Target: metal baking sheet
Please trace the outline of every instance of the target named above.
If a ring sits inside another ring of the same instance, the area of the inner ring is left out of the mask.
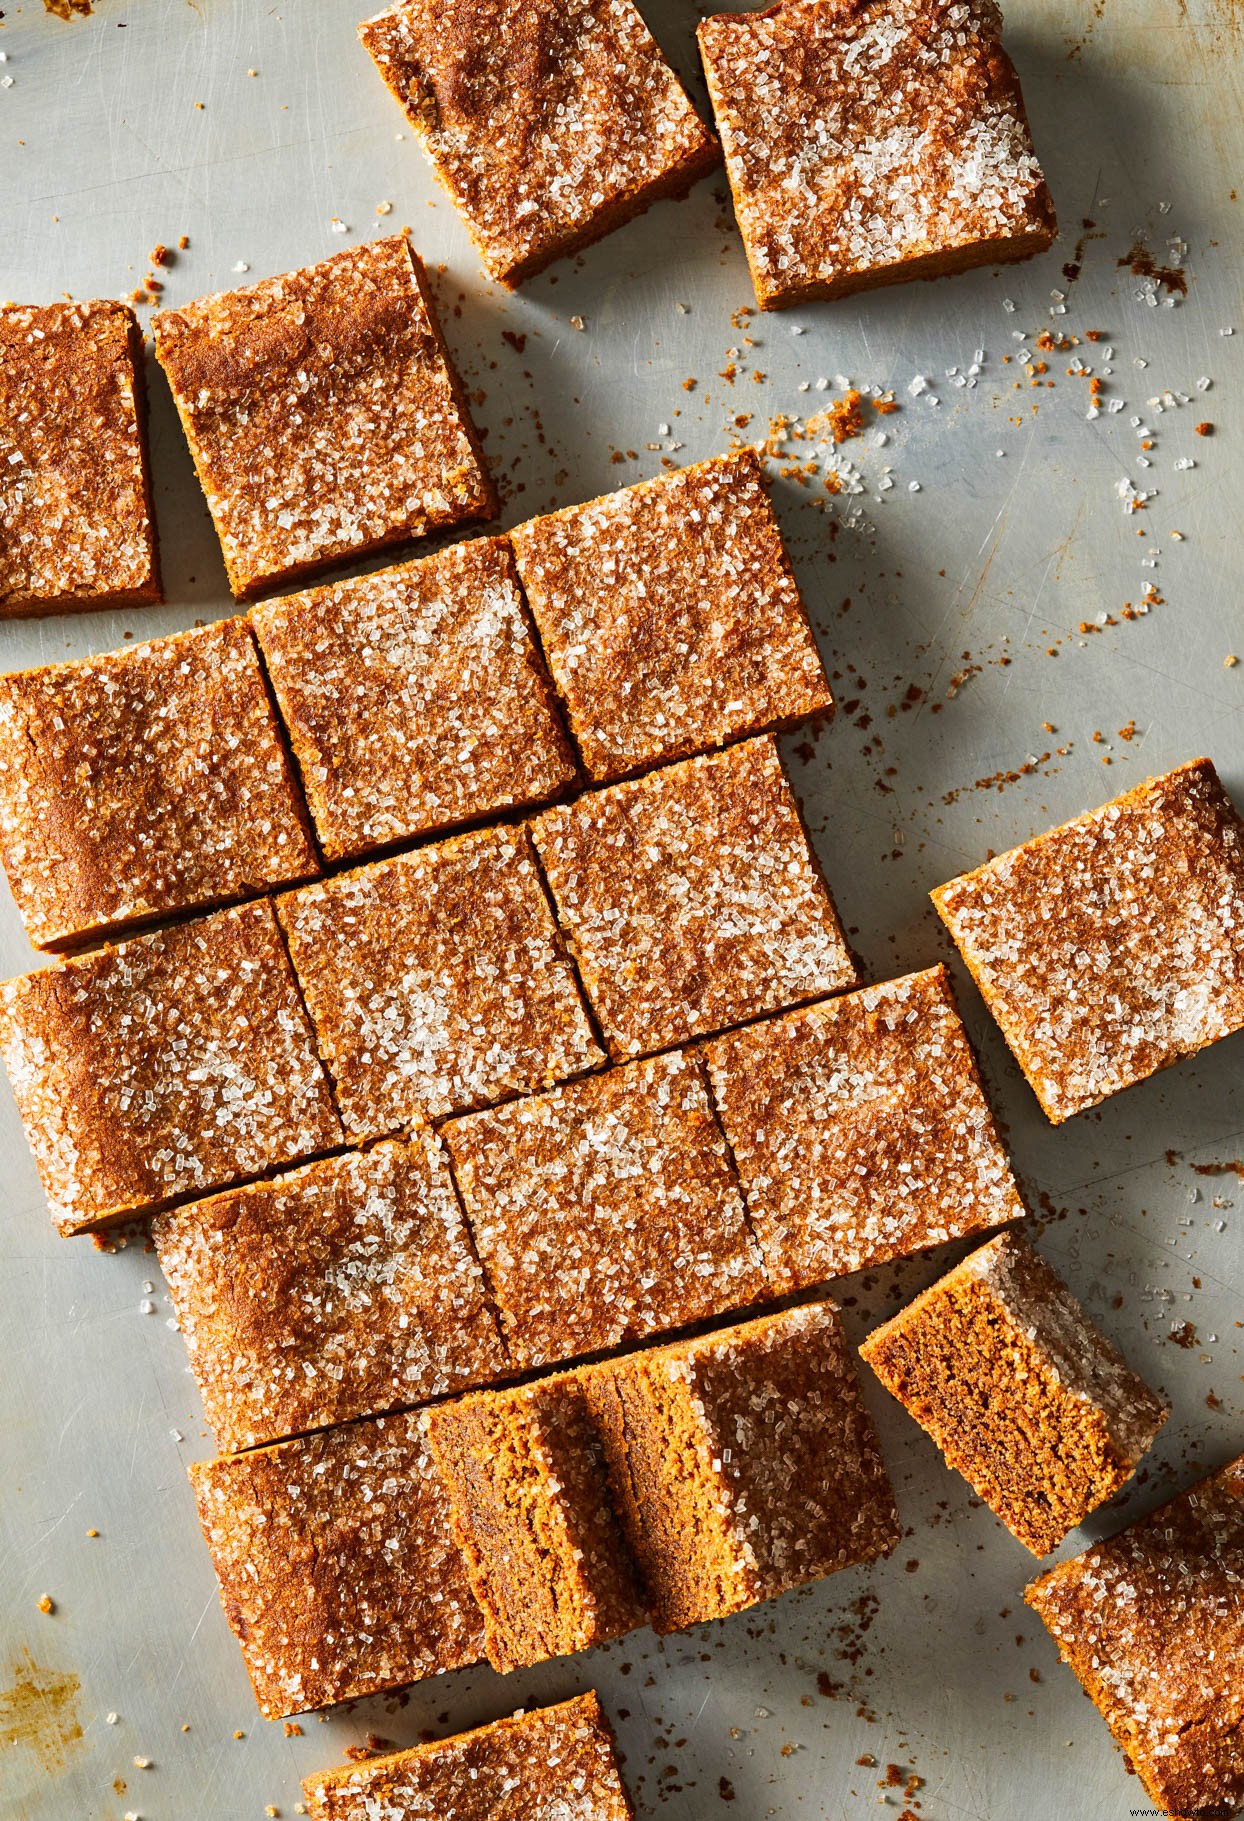
[[[843,707],[823,736],[785,743],[827,873],[872,978],[945,956],[926,890],[972,863],[1185,758],[1208,751],[1244,804],[1244,644],[1238,562],[1243,134],[1241,13],[1234,0],[1014,0],[1007,28],[1063,225],[1063,242],[1039,262],[757,318],[720,176],[510,296],[490,285],[355,36],[356,4],[332,0],[99,0],[93,15],[60,20],[34,0],[3,0],[0,30],[0,291],[19,301],[130,293],[157,242],[190,244],[160,276],[172,302],[309,262],[404,223],[435,272],[450,344],[470,381],[511,522],[769,433],[778,417],[801,429],[851,382],[893,390],[901,408],[832,454],[811,434],[794,444],[775,496]],[[373,1733],[404,1744],[595,1684],[617,1722],[639,1814],[671,1820],[847,1818],[907,1806],[885,1767],[917,1776],[920,1821],[1125,1817],[1146,1807],[1140,1788],[1019,1596],[1035,1564],[952,1475],[911,1421],[870,1387],[907,1532],[891,1560],[663,1644],[646,1634],[531,1674],[467,1673],[305,1723],[300,1737],[258,1720],[196,1524],[184,1466],[211,1450],[154,1260],[139,1241],[112,1255],[54,1237],[7,1092],[0,1101],[3,1189],[0,1554],[0,1813],[17,1821],[238,1821],[295,1810],[299,1779]],[[1051,1259],[1146,1376],[1172,1394],[1175,1413],[1135,1491],[1089,1527],[1097,1535],[1243,1448],[1244,1039],[1236,1038],[1057,1131],[1047,1127],[973,992],[964,1001]],[[151,387],[156,496],[169,598],[163,609],[0,625],[3,669],[102,650],[231,612],[219,553],[162,380]],[[925,1260],[842,1285],[854,1333],[936,1274]],[[694,73],[694,4],[647,0],[643,9],[679,68]],[[7,899],[0,914],[0,965],[11,974],[33,962]],[[1091,417],[1078,361],[1103,378],[1099,416]],[[1044,332],[1082,338],[1070,350],[1039,350]],[[1127,511],[1128,485],[1155,497]]]

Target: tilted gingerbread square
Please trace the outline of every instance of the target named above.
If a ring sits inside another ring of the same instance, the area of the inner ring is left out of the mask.
[[[1025,1209],[994,1122],[945,967],[937,967],[783,1015],[711,1041],[704,1051],[713,1093],[738,1170],[748,1210],[777,1293],[792,1291],[1023,1217]]]
[[[1037,1611],[1138,1775],[1150,1800],[1172,1815],[1227,1819],[1244,1806],[1244,1455],[1105,1542],[1047,1572],[1026,1590],[1025,1599]]]
[[[697,1060],[684,1052],[638,1061],[574,1084],[448,1123],[443,1129],[479,1256],[499,1308],[506,1340],[515,1366],[522,1370],[594,1352],[744,1306],[766,1295],[768,1282]]]
[[[162,1215],[153,1223],[153,1236],[216,1444],[224,1453],[403,1406],[412,1406],[503,1377],[509,1366],[439,1140],[424,1131],[407,1143],[383,1143],[363,1152],[330,1158]]]
[[[491,277],[514,286],[555,260],[603,236],[665,196],[681,194],[719,159],[718,149],[630,0],[403,0],[359,27],[361,37],[466,224]]]
[[[316,265],[160,313],[154,318],[157,354],[171,387],[219,537],[231,586],[239,598],[441,528],[492,514],[496,503],[459,382],[450,362],[421,264],[403,235],[352,247]]]
[[[1244,1027],[1244,826],[1209,760],[1203,757],[1141,784],[1102,808],[1048,832],[933,891],[932,900],[1048,1117],[1055,1124]]]
[[[342,1130],[270,903],[263,900],[154,933],[0,984],[0,1049],[57,1228],[68,1235],[198,1196],[341,1145]]]
[[[360,1141],[535,1090],[598,1066],[602,1060],[544,893],[526,829],[483,829],[345,874],[278,899],[277,909],[349,1136]]]
[[[762,12],[716,14],[700,23],[699,40],[738,219],[758,300],[766,310],[914,278],[933,278],[977,266],[1027,258],[1048,248],[1057,232],[1054,210],[1033,146],[1018,77],[1001,43],[1002,17],[993,0],[787,0]]]
[[[570,805],[547,811],[532,823],[537,848],[588,997],[615,1059],[660,1049],[856,984],[857,972],[829,893],[816,864],[774,741],[767,736],[586,795]]]
[[[237,900],[318,875],[318,862],[263,677],[254,640],[245,622],[235,619],[111,653],[0,677],[0,854],[28,935],[39,949],[68,949],[91,937],[120,934],[150,921]]]
[[[483,1655],[483,1627],[451,1529],[443,1483],[428,1453],[421,1414],[413,1413],[357,1423],[192,1466],[189,1471],[228,1622],[240,1644],[260,1710],[268,1719],[358,1698],[473,1664]]]
[[[143,337],[133,310],[113,301],[0,306],[0,618],[151,604],[162,600],[148,470]]]
[[[508,542],[501,538],[471,540],[410,564],[267,603],[251,615],[299,767],[321,845],[329,858],[340,859],[556,796],[578,774],[526,616]]]
[[[865,1340],[860,1352],[887,1388],[932,1437],[948,1461],[1034,1555],[1048,1554],[1080,1523],[1121,1488],[1135,1471],[1169,1412],[1169,1405],[1149,1389],[1096,1327],[1056,1273],[1020,1235],[1008,1232],[976,1251]]]
[[[787,726],[832,705],[831,693],[764,483],[760,459],[750,447],[529,522],[511,533],[522,582],[584,763],[594,779],[607,780],[772,728]]]

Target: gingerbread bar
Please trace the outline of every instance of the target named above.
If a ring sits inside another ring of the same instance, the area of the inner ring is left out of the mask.
[[[1017,74],[1001,43],[1002,16],[992,0],[787,0],[762,12],[718,14],[702,21],[698,37],[738,220],[758,301],[766,310],[914,278],[934,278],[976,266],[1025,259],[1048,248],[1057,232],[1053,206],[1036,157]]]
[[[705,1337],[648,1350],[579,1373],[603,1442],[616,1509],[644,1581],[656,1630],[666,1633],[725,1615],[889,1551],[900,1535],[890,1486],[835,1306],[824,1302],[765,1316]]]
[[[512,534],[519,572],[584,764],[595,779],[608,780],[798,720],[832,706],[831,693],[765,487],[759,456],[748,448],[521,525]]]
[[[299,766],[322,849],[334,861],[556,796],[577,774],[528,625],[507,540],[498,538],[469,541],[408,565],[267,603],[251,616]]]
[[[353,247],[315,266],[155,315],[157,357],[165,369],[218,534],[231,586],[238,598],[463,521],[492,515],[496,504],[458,379],[452,369],[420,262],[402,235]]]
[[[552,1707],[515,1714],[474,1731],[312,1777],[302,1783],[314,1821],[376,1821],[382,1816],[420,1821],[632,1821],[633,1812],[619,1774],[611,1732],[595,1694],[590,1692]]]
[[[1153,1803],[1171,1815],[1227,1818],[1244,1803],[1244,1455],[1115,1536],[1042,1575],[1024,1594],[1099,1710]]]
[[[1032,1553],[1043,1556],[1130,1479],[1169,1413],[1169,1405],[1150,1390],[1094,1325],[1059,1277],[1020,1235],[1008,1232],[980,1248],[868,1337],[860,1352],[887,1388],[934,1439],[946,1459]]]
[[[101,301],[0,307],[0,618],[153,604],[162,600],[147,459],[143,337],[133,311],[119,302]]]
[[[714,1097],[738,1169],[747,1206],[776,1292],[796,1290],[1020,1218],[1026,1212],[994,1123],[945,967],[938,967],[768,1020],[710,1042],[704,1050]]]
[[[278,899],[278,911],[323,1055],[331,1071],[347,1132],[360,1141],[539,1088],[598,1066],[601,1058],[553,921],[525,829],[501,828],[477,831],[342,875]]]
[[[484,1621],[487,1655],[494,1668],[505,1672],[592,1647],[643,1625],[647,1616],[635,1572],[611,1506],[601,1449],[581,1382],[573,1373],[512,1390],[480,1392],[428,1412],[428,1440],[448,1491],[454,1529]]]
[[[817,867],[772,736],[767,736],[584,796],[577,803],[547,811],[533,822],[536,844],[591,1005],[615,1059],[659,1049],[856,984],[857,972],[827,889]]]
[[[491,277],[514,286],[554,261],[607,234],[663,197],[682,194],[719,159],[717,148],[630,0],[403,0],[360,26],[359,36],[410,122],[437,176],[455,203]]]
[[[525,1370],[679,1327],[765,1297],[768,1283],[697,1060],[683,1052],[632,1063],[599,1076],[449,1123],[443,1129],[480,1259],[500,1311],[505,1338],[516,1367]]]
[[[1049,1119],[1056,1124],[1244,1026],[1244,826],[1209,760],[1201,758],[1137,786],[1109,804],[1034,839],[933,891],[933,901]]]
[[[72,1234],[198,1196],[341,1145],[343,1134],[270,903],[265,901],[225,911],[0,984],[0,1048],[55,1222],[62,1234]]]
[[[267,888],[314,877],[319,869],[249,629],[236,619],[96,657],[0,677],[0,854],[28,934],[36,948],[70,948],[91,937],[122,934],[147,922],[256,895]]]

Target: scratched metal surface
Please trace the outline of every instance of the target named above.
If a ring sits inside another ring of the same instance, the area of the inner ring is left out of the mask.
[[[191,244],[164,276],[172,302],[323,257],[347,241],[407,222],[438,277],[450,342],[475,388],[510,521],[657,472],[664,444],[683,462],[763,432],[773,415],[807,416],[849,380],[894,389],[903,408],[841,451],[859,477],[831,499],[819,471],[776,495],[845,711],[812,750],[787,745],[828,874],[870,973],[879,978],[946,954],[924,892],[969,864],[1184,758],[1208,750],[1244,802],[1244,675],[1238,552],[1242,169],[1240,17],[1228,0],[1015,1],[1008,30],[1064,227],[1064,243],[1039,263],[732,324],[751,293],[717,179],[510,297],[489,286],[355,37],[348,0],[101,0],[94,17],[65,22],[5,0],[0,26],[0,291],[22,301],[129,293],[155,242]],[[301,1738],[258,1721],[197,1530],[183,1468],[210,1449],[155,1266],[139,1242],[112,1256],[53,1238],[7,1092],[0,1101],[4,1202],[0,1310],[4,1416],[0,1517],[0,1813],[17,1821],[290,1815],[303,1776],[373,1731],[403,1744],[595,1683],[616,1718],[641,1816],[839,1817],[874,1812],[888,1761],[922,1776],[922,1817],[1125,1816],[1141,1799],[1101,1725],[1019,1599],[1034,1564],[951,1475],[902,1412],[873,1397],[908,1534],[891,1561],[664,1645],[643,1633],[595,1655],[507,1679],[473,1672],[305,1725]],[[1138,1367],[1172,1394],[1176,1410],[1131,1510],[1244,1448],[1244,1212],[1235,1175],[1197,1173],[1244,1153],[1244,1048],[1239,1038],[1056,1132],[1046,1127],[974,995],[964,999],[1030,1192],[1046,1208],[1043,1246]],[[170,602],[162,610],[0,626],[3,669],[109,648],[230,611],[222,566],[166,393],[152,398],[156,492]],[[927,1261],[844,1286],[855,1330],[935,1274]],[[1118,266],[1141,232],[1160,267],[1186,242],[1187,298]],[[645,8],[671,56],[690,69],[695,6],[654,0]],[[33,965],[8,901],[0,912],[0,963],[7,974]],[[1104,339],[1042,357],[1030,338],[1044,330]],[[1065,372],[1078,359],[1105,377],[1101,416],[1087,419],[1088,380]],[[1130,515],[1116,492],[1127,479],[1157,497]],[[1049,367],[1033,387],[1018,358],[1026,348]],[[1150,587],[1161,601],[1128,619]]]

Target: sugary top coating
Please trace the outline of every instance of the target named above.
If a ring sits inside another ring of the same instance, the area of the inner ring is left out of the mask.
[[[586,989],[613,1057],[661,1048],[855,983],[857,974],[830,897],[814,862],[774,741],[767,736],[584,796],[572,805],[548,811],[532,823],[537,847]]]
[[[833,701],[754,450],[747,448],[521,525],[511,534],[521,578],[580,751],[591,774],[602,781],[829,708]]]
[[[291,739],[322,847],[335,860],[554,795],[577,774],[525,616],[508,542],[499,538],[472,540],[408,565],[267,603],[251,615]]]
[[[512,284],[591,235],[603,216],[632,214],[646,191],[686,169],[688,178],[715,161],[715,145],[630,0],[407,0],[361,25],[360,34],[463,216],[491,276]]]
[[[944,967],[937,967],[757,1024],[707,1044],[705,1055],[713,1090],[770,1272],[779,1291],[793,1290],[1024,1216],[1025,1209],[999,1138]]]
[[[222,1608],[241,1645],[261,1713],[273,1718],[362,1696],[472,1664],[483,1656],[483,1625],[451,1532],[444,1490],[427,1449],[420,1415],[416,1413],[363,1422],[190,1467],[200,1518],[221,1587]]]
[[[153,319],[158,357],[168,376],[221,543],[231,584],[239,597],[342,558],[489,513],[495,504],[470,421],[444,345],[419,261],[402,235],[355,246],[309,268],[159,313]]]
[[[228,910],[0,984],[0,1048],[56,1224],[67,1234],[223,1186],[340,1145],[342,1130],[269,902],[265,901]]]
[[[1048,1116],[1057,1123],[1244,1025],[1244,828],[1209,759],[1201,758],[1140,785],[1098,810],[1048,832],[933,891],[933,900]]]
[[[161,598],[147,488],[141,418],[141,337],[133,310],[113,301],[0,306],[0,616]]]
[[[443,1129],[484,1270],[499,1304],[506,1338],[516,1367],[525,1370],[693,1322],[763,1297],[768,1285],[697,1061],[684,1053],[637,1062],[555,1091],[452,1122]]]
[[[505,1374],[508,1366],[439,1141],[426,1131],[406,1143],[383,1143],[366,1152],[331,1158],[156,1218],[152,1231],[209,1420],[221,1451],[236,1450],[491,1382]]]
[[[247,625],[235,619],[96,657],[0,677],[0,853],[29,937],[37,947],[55,948],[148,920],[255,894],[266,887],[316,876],[318,865]]]
[[[701,21],[699,38],[738,218],[760,300],[983,240],[1054,229],[1053,211],[1033,149],[1016,73],[1000,42],[1002,18],[993,0],[789,0],[764,12],[716,15]]]
[[[590,1692],[551,1708],[512,1715],[473,1732],[306,1779],[303,1785],[314,1821],[630,1821],[633,1813],[618,1771],[610,1733],[595,1694]]]
[[[1025,1599],[1035,1608],[1134,1764],[1150,1796],[1173,1814],[1228,1817],[1244,1802],[1244,1457],[1240,1457],[1121,1533],[1043,1575],[1026,1590]]]
[[[349,1134],[362,1140],[542,1087],[596,1066],[601,1059],[542,889],[527,831],[505,827],[478,831],[343,875],[279,899],[278,911]]]

